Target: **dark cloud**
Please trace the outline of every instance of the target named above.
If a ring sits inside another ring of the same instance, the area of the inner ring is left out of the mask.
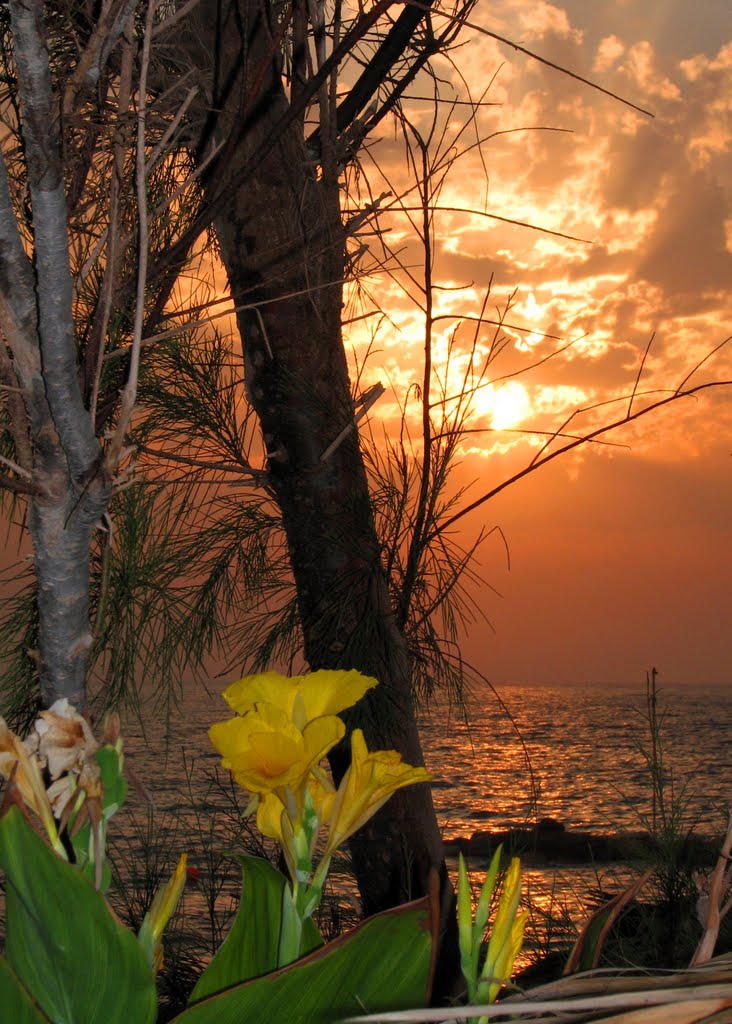
[[[720,290],[728,292],[732,286],[732,254],[727,251],[724,223],[732,214],[729,198],[720,185],[703,172],[679,182],[662,209],[658,220],[644,247],[644,253],[636,268],[637,276],[661,287],[670,300],[689,295],[699,302],[710,294],[715,297]]]
[[[593,277],[608,275],[619,275],[627,273],[632,268],[631,257],[627,251],[609,252],[607,246],[602,244],[596,244],[589,249],[587,258],[582,261],[569,264],[565,271],[570,280],[578,281]]]
[[[611,135],[604,169],[599,184],[602,199],[607,206],[634,211],[656,205],[663,191],[664,183],[673,172],[673,168],[684,162],[682,144],[669,133],[668,126],[654,122],[642,123],[633,135],[617,133]]]
[[[633,357],[627,346],[609,346],[602,355],[587,355],[577,354],[559,355],[525,374],[521,379],[524,383],[544,387],[555,387],[565,385],[586,389],[590,394],[600,386],[604,392],[624,387],[632,387],[633,374],[628,369]],[[553,343],[543,342],[536,352],[538,359],[553,350]],[[638,350],[639,356],[641,350],[639,345]]]

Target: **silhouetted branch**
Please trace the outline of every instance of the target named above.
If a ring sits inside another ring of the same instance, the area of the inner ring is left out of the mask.
[[[732,379],[704,383],[681,391],[675,391],[670,395],[651,404],[632,414],[626,413],[622,418],[603,425],[573,440],[540,459],[534,460],[527,466],[461,509],[442,523],[433,532],[427,540],[431,540],[454,525],[468,514],[481,506],[511,485],[570,451],[593,440],[603,434],[619,428],[637,420],[646,415],[682,398],[693,396],[703,391],[715,388],[732,386]],[[576,411],[570,419],[575,415],[608,403],[597,403],[597,405]],[[626,401],[625,397],[610,401]],[[716,351],[722,346],[717,346]]]
[[[549,60],[509,39],[468,20],[461,20],[463,26],[474,30],[485,36],[493,39],[563,74],[649,117],[656,117],[653,113],[629,100],[566,68]],[[411,5],[428,10],[427,5],[421,3],[417,0],[410,0]],[[441,10],[438,14],[443,17],[451,17]]]

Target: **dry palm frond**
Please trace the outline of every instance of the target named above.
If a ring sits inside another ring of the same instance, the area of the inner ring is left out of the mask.
[[[700,901],[700,911],[704,911],[702,918],[704,933],[692,959],[692,965],[701,965],[711,958],[717,941],[721,920],[732,907],[732,868],[730,854],[732,850],[732,815],[730,815],[725,839],[715,868],[709,881],[708,892],[702,894],[705,898]]]
[[[468,1024],[480,1017],[488,1021],[540,1021],[544,1024],[588,1024],[599,1020],[607,1024],[732,1024],[732,954],[725,954],[696,967],[681,971],[646,974],[631,974],[600,970],[561,979],[525,993],[518,993],[492,1005],[444,1009],[418,1010],[370,1015],[349,1019],[364,1024],[408,1022],[430,1024]]]

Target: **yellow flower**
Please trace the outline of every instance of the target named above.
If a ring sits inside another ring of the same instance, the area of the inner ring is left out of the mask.
[[[246,677],[230,685],[222,694],[232,709],[239,714],[243,715],[262,703],[272,704],[280,708],[301,731],[308,722],[320,717],[335,715],[359,701],[369,689],[377,685],[377,680],[363,675],[355,670],[320,670],[303,676],[285,677],[273,671]]]
[[[222,755],[222,765],[231,771],[236,781],[251,793],[264,794],[276,791],[284,803],[286,788],[297,795],[302,789],[310,771],[345,734],[345,726],[340,719],[332,715],[321,716],[308,722],[301,731],[292,722],[284,710],[269,703],[260,703],[256,708],[239,717],[213,725],[209,730],[209,736],[213,744]]]
[[[27,807],[31,809],[40,820],[54,849],[66,860],[67,855],[59,838],[51,806],[36,756],[29,753],[23,741],[9,729],[4,719],[0,716],[0,773],[8,779],[12,779]]]
[[[338,789],[332,811],[330,831],[323,857],[327,857],[350,836],[360,828],[386,801],[397,790],[411,784],[430,781],[431,775],[422,767],[414,767],[402,762],[399,754],[394,750],[368,752],[362,730],[355,729],[351,738],[351,763]]]
[[[162,933],[176,909],[185,887],[187,876],[187,854],[183,853],[171,878],[158,889],[140,928],[138,939],[144,950],[155,973],[162,967]]]
[[[492,1003],[505,983],[510,979],[514,963],[522,944],[525,924],[528,914],[527,910],[517,913],[521,892],[521,870],[519,858],[513,858],[505,875],[500,899],[487,950],[486,959],[481,972],[482,991],[480,996],[488,1002]],[[485,988],[485,981],[488,981],[487,998]]]
[[[284,801],[275,793],[265,793],[257,805],[257,827],[262,835],[274,840],[284,845],[282,816],[288,812],[288,800]],[[310,794],[310,805],[317,816],[318,824],[325,825],[330,821],[336,796],[332,781],[320,769],[315,768],[317,775],[311,774],[307,781],[307,787]],[[299,815],[302,808],[298,808]]]
[[[336,793],[333,784],[324,771],[315,765],[308,781],[308,787],[310,792],[312,803],[321,825],[329,824],[331,818],[336,798]]]

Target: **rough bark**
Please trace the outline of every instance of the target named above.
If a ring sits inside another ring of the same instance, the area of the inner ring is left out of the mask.
[[[316,181],[297,122],[282,134],[253,170],[250,162],[273,125],[280,123],[287,109],[269,27],[261,19],[259,4],[237,0],[221,5],[205,0],[198,7],[190,44],[194,60],[202,71],[210,108],[218,112],[202,136],[201,151],[228,140],[225,164],[229,182],[217,170],[206,184],[212,201],[221,202],[221,187],[230,191],[215,226],[235,302],[258,303],[258,310],[246,309],[237,315],[245,353],[247,391],[259,417],[267,451],[270,478],[281,509],[297,591],[307,659],[311,667],[355,667],[381,681],[365,707],[357,709],[350,724],[362,726],[371,748],[396,748],[410,764],[424,763],[411,694],[409,656],[391,608],[355,424],[341,326],[344,244],[336,184],[325,173]],[[441,869],[445,922],[452,920],[452,890],[447,876],[430,788],[424,784],[399,792],[351,843],[353,859],[366,913],[372,913],[425,892],[430,867]],[[331,760],[336,779],[345,771],[349,752],[341,748]],[[240,169],[248,168],[245,179],[231,187]],[[335,449],[330,445],[350,426]],[[244,122],[241,110],[253,111]]]

